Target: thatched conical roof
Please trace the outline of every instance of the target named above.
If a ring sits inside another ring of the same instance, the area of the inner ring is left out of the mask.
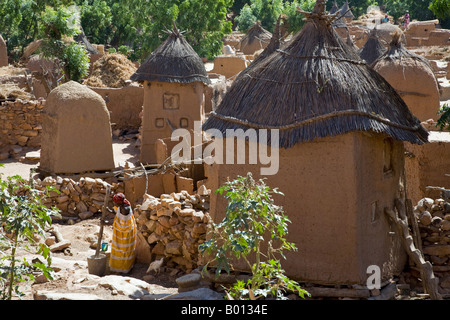
[[[258,66],[265,58],[269,56],[281,47],[281,33],[280,29],[281,15],[277,20],[272,37],[269,44],[268,45],[261,53],[247,68],[240,72],[237,78],[244,76],[247,72],[249,72]]]
[[[349,6],[348,1],[349,0],[346,0],[342,7],[341,7],[340,11],[343,16],[343,17],[348,18],[354,18],[354,16]]]
[[[240,43],[241,51],[245,52],[245,47],[250,46],[256,41],[262,45],[263,44],[268,44],[272,38],[272,34],[270,32],[263,28],[260,21],[258,21],[254,23],[254,24],[247,32],[245,36],[242,39]]]
[[[407,106],[389,83],[360,59],[356,52],[350,49],[331,27],[331,21],[335,16],[325,15],[325,0],[318,0],[312,13],[301,12],[308,17],[307,22],[302,29],[288,45],[269,56],[254,69],[235,81],[216,110],[212,112],[203,126],[204,130],[215,128],[226,134],[226,129],[279,129],[280,147],[289,148],[298,143],[310,141],[316,138],[333,136],[354,131],[369,131],[387,134],[395,139],[421,144],[427,142],[428,133],[421,125],[418,119],[412,115]]]
[[[372,65],[375,65],[378,61],[383,60],[390,60],[392,61],[406,59],[411,59],[419,61],[433,70],[429,60],[421,56],[410,51],[405,48],[402,42],[403,33],[400,31],[392,33],[392,40],[390,43],[388,50],[385,50],[384,54],[379,57],[376,61],[374,61]]]
[[[332,7],[329,12],[329,14],[334,14],[336,13],[340,10],[337,4],[336,0],[334,0],[333,6]]]
[[[140,82],[145,81],[154,81],[184,83],[201,82],[207,84],[211,83],[203,63],[201,59],[185,39],[181,32],[177,28],[174,23],[173,30],[167,39],[155,50],[151,53],[147,59],[129,79]]]
[[[371,30],[371,31],[368,39],[364,45],[358,52],[359,56],[364,60],[370,65],[371,64],[386,52],[386,49],[384,45],[379,40],[377,35],[377,31],[376,27]]]

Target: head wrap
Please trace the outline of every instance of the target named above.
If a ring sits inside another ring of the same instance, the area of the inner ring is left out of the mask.
[[[114,195],[113,198],[114,203],[119,204],[131,205],[129,201],[126,199],[124,194],[122,193],[118,193]]]

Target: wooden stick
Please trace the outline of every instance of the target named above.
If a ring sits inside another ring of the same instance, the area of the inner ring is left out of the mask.
[[[104,224],[104,220],[106,216],[107,209],[106,209],[110,194],[110,185],[107,185],[106,190],[106,194],[102,208],[102,215],[100,223],[100,228],[97,245],[95,256],[97,259],[99,256],[100,249],[101,245],[101,242],[103,234]]]
[[[395,199],[395,205],[396,211],[389,208],[385,208],[385,212],[390,219],[394,222],[402,239],[402,243],[407,253],[416,265],[420,271],[425,292],[427,292],[432,300],[442,300],[442,296],[438,293],[438,285],[439,279],[434,276],[433,269],[430,262],[425,260],[422,251],[415,247],[413,238],[410,234],[406,210],[406,204],[399,199]]]

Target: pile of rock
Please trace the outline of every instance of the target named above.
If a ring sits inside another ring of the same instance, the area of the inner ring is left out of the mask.
[[[145,194],[142,203],[137,205],[134,212],[138,228],[139,237],[143,237],[148,245],[148,249],[152,261],[165,257],[165,265],[179,268],[189,273],[200,264],[200,259],[198,246],[206,240],[206,234],[208,230],[210,218],[208,213],[209,207],[209,192],[203,185],[196,194],[192,195],[184,190],[177,193],[163,194],[158,198]]]
[[[18,99],[18,100],[11,102],[8,101],[0,106],[0,149],[4,149],[11,146],[17,145],[23,147],[40,147],[40,135],[42,130],[41,121],[41,113],[45,105],[45,101],[27,101]]]
[[[37,182],[40,188],[52,187],[57,190],[50,190],[47,197],[43,199],[43,203],[48,207],[56,207],[61,210],[61,215],[67,219],[86,219],[92,217],[95,213],[100,212],[105,200],[107,184],[111,186],[111,199],[108,199],[108,203],[111,203],[113,194],[120,192],[124,192],[124,187],[122,182],[113,182],[109,183],[99,178],[82,177],[77,181],[70,178],[63,178],[59,176],[55,177],[49,176]]]
[[[450,265],[449,261],[450,255],[450,202],[443,199],[422,198],[414,208],[414,213],[418,218],[418,222],[425,259],[432,262],[434,274],[440,279],[439,284],[442,290],[450,292]]]

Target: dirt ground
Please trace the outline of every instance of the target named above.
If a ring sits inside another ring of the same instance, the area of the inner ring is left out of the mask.
[[[74,224],[52,223],[57,228],[65,240],[69,240],[71,244],[69,251],[52,253],[52,257],[58,269],[63,269],[55,273],[55,279],[49,282],[27,285],[20,285],[25,295],[22,300],[32,300],[36,292],[76,293],[93,294],[103,299],[110,300],[131,300],[128,296],[115,293],[109,288],[97,285],[87,271],[87,258],[96,253],[90,246],[92,239],[97,239],[100,226],[100,213],[91,218]],[[136,263],[131,272],[125,276],[145,281],[151,285],[151,294],[172,294],[177,292],[176,278],[182,275],[175,270],[163,267],[158,275],[146,273],[148,265]],[[39,150],[24,149],[16,159],[1,160],[5,167],[0,167],[0,172],[4,177],[18,174],[28,180],[30,169],[38,167],[38,161],[22,161],[27,152]],[[117,168],[124,165],[125,160],[135,165],[138,160],[139,149],[135,147],[135,139],[122,141],[114,138],[113,145],[115,163]],[[112,237],[112,221],[108,221],[104,227],[103,240],[110,241]],[[34,256],[29,252],[23,250],[19,252],[20,257],[25,257],[29,258]]]

